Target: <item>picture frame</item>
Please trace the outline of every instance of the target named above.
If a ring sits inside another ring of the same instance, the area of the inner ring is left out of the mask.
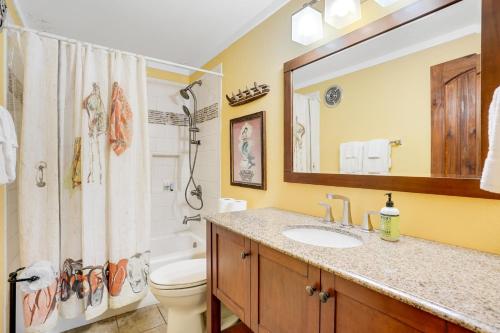
[[[263,190],[267,189],[266,160],[266,130],[265,111],[261,111],[255,113],[236,118],[230,120],[230,178],[231,185],[251,188]]]

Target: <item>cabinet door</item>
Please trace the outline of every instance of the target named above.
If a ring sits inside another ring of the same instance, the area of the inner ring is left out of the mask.
[[[317,292],[319,288],[320,278],[320,270],[305,263],[254,242],[252,242],[252,278],[251,283],[252,297],[252,320],[251,327],[254,332],[279,333],[319,333],[319,314],[320,306]]]
[[[336,313],[335,305],[336,307],[335,298],[335,276],[332,274],[321,270],[321,289],[319,293],[321,303],[320,316],[320,333],[335,333],[335,311]]]
[[[446,325],[445,321],[428,313],[422,311],[396,300],[341,278],[335,276],[335,332],[339,333],[352,332],[440,332],[446,332]]]
[[[213,226],[212,231],[212,293],[221,301],[246,324],[250,326],[250,240],[240,235],[236,234],[218,226]]]

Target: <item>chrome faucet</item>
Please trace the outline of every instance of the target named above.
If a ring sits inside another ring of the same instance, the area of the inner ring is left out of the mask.
[[[324,202],[320,202],[319,205],[323,206],[325,209],[325,215],[323,219],[323,222],[330,223],[334,222],[334,219],[332,213],[332,206]]]
[[[201,221],[201,215],[199,214],[194,216],[188,217],[189,216],[184,216],[183,223],[183,224],[187,224],[188,222],[195,221]]]
[[[371,210],[372,211],[367,211],[364,215],[362,224],[361,229],[362,231],[369,232],[373,232],[374,230],[371,220],[371,215],[379,215],[380,217],[380,212]]]
[[[339,199],[343,201],[343,211],[342,215],[341,226],[346,227],[351,227],[353,226],[351,213],[350,202],[349,198],[345,197],[345,196],[328,193],[327,196],[328,199]]]

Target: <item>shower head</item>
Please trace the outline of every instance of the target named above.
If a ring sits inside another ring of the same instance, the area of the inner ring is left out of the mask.
[[[187,94],[187,89],[183,88],[185,89],[181,89],[180,92],[181,95],[184,99],[189,100],[189,97],[190,99],[188,92]]]
[[[184,112],[188,118],[191,118],[191,114],[187,106],[183,105],[183,107],[182,107]]]
[[[191,90],[192,87],[196,85],[202,86],[202,82],[203,81],[199,80],[193,82],[191,84],[184,88],[180,90],[180,93],[183,98],[187,100],[190,98],[188,92],[188,91],[191,92],[192,95],[193,93]]]

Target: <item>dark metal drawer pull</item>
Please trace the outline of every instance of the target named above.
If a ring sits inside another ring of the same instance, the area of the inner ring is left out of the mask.
[[[330,297],[330,294],[327,292],[322,291],[322,292],[319,293],[319,298],[322,303],[326,303]]]
[[[309,286],[309,285],[305,287],[306,292],[309,296],[313,296],[316,291],[316,288],[312,286]]]

